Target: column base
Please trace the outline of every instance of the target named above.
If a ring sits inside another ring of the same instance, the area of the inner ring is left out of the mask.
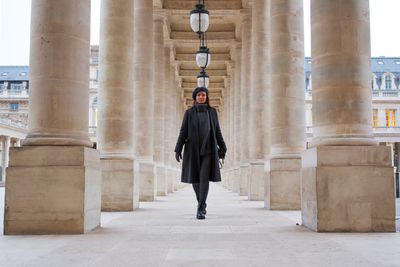
[[[164,166],[157,166],[156,169],[157,190],[157,196],[166,196],[167,194],[167,175],[166,173],[167,171]]]
[[[248,194],[249,200],[256,201],[263,201],[264,199],[264,181],[265,175],[264,162],[253,162],[255,163],[250,163],[249,172],[248,190]]]
[[[289,158],[271,158],[267,163],[266,169],[268,173],[265,182],[265,208],[272,210],[300,210],[301,206],[301,190],[300,186],[301,178],[301,161],[300,154],[297,159],[293,155]]]
[[[315,231],[322,232],[395,232],[395,203],[394,178],[390,147],[376,146],[321,146],[309,149],[303,153],[302,188],[302,224]]]
[[[167,172],[168,175],[167,180],[167,192],[168,194],[173,193],[173,179],[175,179],[176,173],[175,169],[171,168],[169,168]]]
[[[157,191],[157,184],[155,172],[155,167],[153,162],[147,161],[135,160],[134,174],[137,178],[138,176],[140,186],[139,195],[139,200],[142,201],[153,201],[156,199]]]
[[[240,166],[240,182],[239,195],[242,196],[247,196],[248,194],[248,189],[249,171],[249,165],[244,165]]]
[[[132,211],[139,208],[139,184],[138,179],[134,176],[133,167],[133,160],[129,159],[101,159],[102,181],[102,200],[101,207],[102,211]]]
[[[4,231],[4,235],[37,234],[81,234],[86,233],[100,226],[101,192],[101,178],[99,154],[97,150],[81,146],[29,146],[10,149],[10,164],[7,170],[8,177],[6,181]]]
[[[226,188],[231,191],[233,191],[233,178],[234,170],[232,169],[230,169],[227,174],[228,176],[228,178],[226,184]]]
[[[235,170],[234,168],[233,186],[233,192],[235,193],[239,193],[240,191],[240,168],[236,168]]]

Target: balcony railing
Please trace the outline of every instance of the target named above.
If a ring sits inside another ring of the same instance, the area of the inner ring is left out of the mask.
[[[27,98],[29,97],[29,93],[27,89],[16,90],[11,89],[11,90],[0,89],[0,98],[4,98],[17,97]]]
[[[397,90],[373,90],[372,92],[372,96],[375,97],[393,98],[399,97],[399,91]]]
[[[8,119],[0,119],[0,124],[7,125],[22,129],[27,129],[27,125],[21,122],[15,121]]]
[[[383,98],[392,99],[400,97],[400,90],[372,90],[372,97],[375,98]],[[306,90],[305,93],[306,100],[308,100],[312,99],[312,90]]]
[[[397,127],[390,127],[381,126],[373,128],[373,133],[376,134],[400,134],[400,127],[396,126]],[[312,137],[312,133],[313,131],[312,126],[306,126],[306,131],[307,137]]]

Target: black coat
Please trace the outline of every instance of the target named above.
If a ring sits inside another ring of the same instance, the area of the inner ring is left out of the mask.
[[[192,107],[185,112],[180,132],[175,149],[175,153],[181,153],[184,145],[184,151],[182,165],[182,170],[181,181],[184,183],[199,183],[200,165],[200,155],[199,146],[200,142],[198,134],[198,119],[196,115],[196,110]],[[222,135],[216,110],[212,107],[208,107],[210,117],[211,131],[212,159],[211,170],[211,174],[208,181],[219,182],[221,181],[221,176],[219,167],[218,148],[225,154],[227,149]]]

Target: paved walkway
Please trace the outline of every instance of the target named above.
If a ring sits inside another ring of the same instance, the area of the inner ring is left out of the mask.
[[[187,187],[167,197],[160,197],[158,201],[150,203],[141,203],[141,209],[135,212],[125,213],[102,213],[102,227],[86,235],[54,236],[0,236],[0,266],[136,266],[245,266],[368,266],[400,266],[400,233],[355,234],[347,233],[316,233],[295,224],[300,222],[300,211],[284,212],[263,210],[263,202],[251,202],[230,192],[213,183],[209,195],[207,219],[203,221],[195,220],[195,200],[191,187]],[[0,188],[1,210],[4,205],[4,188]],[[0,209],[2,222],[3,213]]]

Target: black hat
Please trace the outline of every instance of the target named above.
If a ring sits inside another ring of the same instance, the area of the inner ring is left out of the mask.
[[[196,97],[199,92],[205,92],[207,96],[208,99],[208,89],[205,87],[198,87],[193,91],[192,96],[193,100],[196,100]]]

